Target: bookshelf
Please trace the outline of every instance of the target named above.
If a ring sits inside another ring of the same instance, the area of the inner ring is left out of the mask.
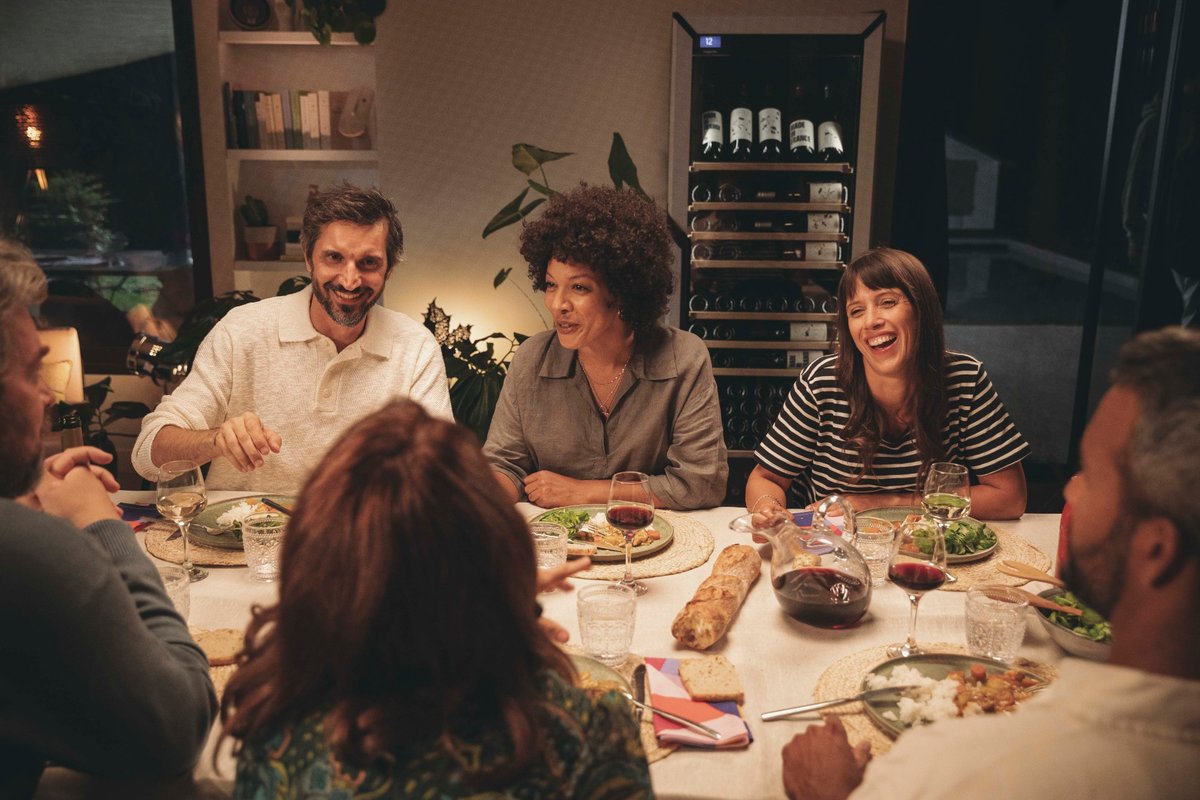
[[[214,293],[247,288],[260,296],[271,296],[281,280],[304,271],[302,261],[254,261],[247,259],[237,208],[248,194],[265,201],[270,224],[278,228],[281,241],[285,234],[287,217],[302,215],[310,184],[323,187],[346,181],[360,185],[379,185],[379,158],[374,109],[368,119],[366,137],[348,144],[363,149],[238,149],[237,131],[226,131],[228,101],[224,89],[266,93],[309,92],[349,93],[359,88],[376,89],[375,45],[359,46],[350,34],[335,34],[330,46],[322,46],[306,31],[276,30],[249,31],[237,29],[229,18],[226,1],[197,0],[191,4],[200,114],[205,189]]]

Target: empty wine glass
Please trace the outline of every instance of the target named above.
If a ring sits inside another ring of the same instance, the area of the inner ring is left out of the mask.
[[[161,478],[156,483],[156,508],[164,518],[174,521],[179,528],[183,541],[183,560],[181,566],[187,572],[191,583],[208,577],[207,571],[194,565],[191,560],[188,524],[208,505],[204,480],[198,465],[191,461],[172,461],[159,466]]]
[[[948,522],[965,517],[970,513],[971,504],[969,476],[967,469],[962,465],[946,462],[936,462],[931,465],[925,481],[922,504],[927,515],[933,518],[944,535]]]
[[[620,583],[633,589],[640,595],[648,589],[644,584],[633,579],[631,568],[631,548],[634,535],[651,524],[654,518],[653,496],[649,487],[649,475],[634,471],[617,472],[611,480],[609,498],[606,509],[606,521],[623,532],[625,540],[625,573]]]
[[[907,642],[892,645],[887,648],[887,654],[891,657],[910,656],[923,653],[915,639],[918,604],[925,592],[940,588],[946,582],[946,546],[943,532],[939,526],[909,523],[902,526],[893,544],[888,570],[888,578],[907,592],[910,603],[910,612]]]

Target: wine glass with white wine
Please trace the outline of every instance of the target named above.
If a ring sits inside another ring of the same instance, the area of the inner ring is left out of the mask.
[[[192,563],[190,555],[190,540],[188,529],[189,522],[203,511],[207,504],[205,484],[199,466],[193,461],[170,461],[159,467],[161,477],[156,484],[156,508],[163,518],[176,522],[183,540],[183,560],[181,566],[187,572],[191,583],[208,577],[208,572]]]
[[[933,518],[944,537],[949,522],[966,517],[970,513],[971,503],[969,475],[967,469],[962,465],[946,462],[936,462],[931,465],[925,481],[922,503],[926,515]]]

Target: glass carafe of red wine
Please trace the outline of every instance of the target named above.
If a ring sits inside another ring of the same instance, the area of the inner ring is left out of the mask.
[[[771,583],[778,601],[788,615],[808,624],[825,628],[843,628],[855,625],[868,610],[872,589],[868,564],[853,544],[856,537],[854,510],[841,497],[834,495],[823,501],[814,513],[811,527],[798,526],[790,513],[780,512],[774,515],[747,514],[733,520],[729,525],[734,531],[762,534],[771,544]],[[835,505],[843,510],[843,527],[841,531],[827,522],[826,513]]]

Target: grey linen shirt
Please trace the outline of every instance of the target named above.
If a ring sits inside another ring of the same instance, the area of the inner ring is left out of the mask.
[[[500,396],[484,450],[491,466],[511,479],[524,500],[524,477],[544,469],[578,480],[607,480],[617,471],[636,470],[651,474],[650,488],[666,508],[685,510],[716,506],[723,500],[728,471],[718,396],[706,347],[698,337],[675,328],[656,327],[636,337],[633,354],[617,391],[609,419],[604,418],[578,365],[576,352],[561,347],[553,330],[537,334],[522,344],[513,359]]]

